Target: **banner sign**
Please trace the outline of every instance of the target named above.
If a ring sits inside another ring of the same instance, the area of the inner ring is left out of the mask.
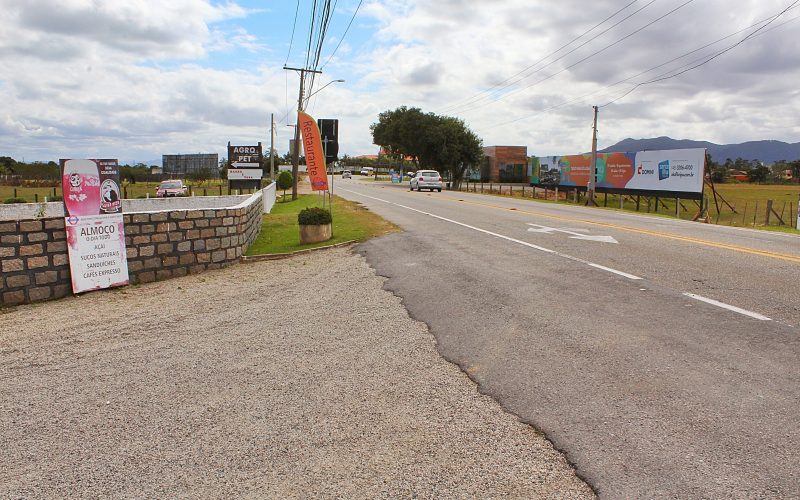
[[[328,186],[326,164],[326,160],[318,126],[315,120],[309,115],[303,112],[299,112],[299,122],[305,154],[307,170],[313,191],[328,191]]]
[[[62,188],[65,208],[65,223],[73,293],[124,285],[129,281],[119,181],[119,169],[117,159],[61,159]]]
[[[705,148],[652,151],[644,151],[633,153],[598,153],[596,163],[597,173],[596,188],[621,189],[636,191],[663,191],[685,193],[702,193],[703,189],[705,162]],[[591,169],[591,154],[531,158],[531,184],[549,186],[582,187],[587,186]]]
[[[93,216],[73,216],[65,218],[72,285],[74,293],[125,285],[129,282],[123,220],[123,215],[119,213]]]

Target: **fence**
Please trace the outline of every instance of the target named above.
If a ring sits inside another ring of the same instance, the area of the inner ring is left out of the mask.
[[[207,202],[207,207],[153,207],[124,214],[126,248],[130,283],[141,283],[172,278],[222,267],[236,263],[261,231],[265,194],[258,193],[250,196],[225,198],[217,205],[212,198],[198,199]],[[64,216],[50,216],[0,221],[0,307],[63,297],[72,292]],[[141,202],[161,202],[165,200],[135,200]],[[188,199],[176,200],[171,201],[195,202]]]
[[[742,227],[775,227],[798,228],[798,193],[791,191],[784,193],[776,191],[773,199],[761,199],[719,198],[715,200],[712,194],[706,194],[707,222]],[[652,196],[600,193],[594,198],[599,206],[646,213],[669,215],[686,220],[693,220],[700,216],[700,201]],[[461,184],[460,191],[526,198],[565,203],[585,204],[586,192],[575,188],[544,188],[534,187],[524,184],[512,184],[471,182]]]

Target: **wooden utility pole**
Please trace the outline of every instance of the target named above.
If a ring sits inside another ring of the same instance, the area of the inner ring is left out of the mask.
[[[597,128],[598,106],[593,106],[594,112],[593,128],[592,147],[591,167],[587,189],[587,194],[586,205],[591,206],[596,206],[594,197],[595,193],[596,176],[597,170],[596,166],[597,154]]]
[[[292,192],[292,200],[296,200],[298,196],[297,192],[298,188],[299,157],[300,143],[299,112],[303,111],[304,89],[305,73],[312,73],[321,74],[321,71],[299,68],[295,68],[284,66],[283,69],[297,71],[300,75],[300,83],[298,103],[297,125],[295,128],[295,143],[292,172],[293,179]]]

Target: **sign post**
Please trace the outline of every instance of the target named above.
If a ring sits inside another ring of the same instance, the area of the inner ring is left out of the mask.
[[[262,145],[260,142],[256,145],[244,146],[232,146],[229,141],[228,146],[228,157],[230,164],[228,171],[229,188],[242,190],[247,189],[259,189],[263,173],[261,166],[263,156]]]
[[[65,211],[65,225],[73,293],[125,285],[129,282],[119,179],[118,163],[116,159],[60,159]]]

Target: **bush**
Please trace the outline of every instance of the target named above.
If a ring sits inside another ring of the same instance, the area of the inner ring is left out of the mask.
[[[51,202],[63,201],[63,196],[57,195],[55,196],[48,196],[48,201]]]
[[[328,210],[316,207],[302,209],[298,215],[298,223],[301,225],[319,225],[330,224],[332,220],[331,214]]]
[[[10,197],[12,198],[8,198],[4,201],[4,205],[5,204],[28,203],[26,199],[17,197],[18,198]]]

